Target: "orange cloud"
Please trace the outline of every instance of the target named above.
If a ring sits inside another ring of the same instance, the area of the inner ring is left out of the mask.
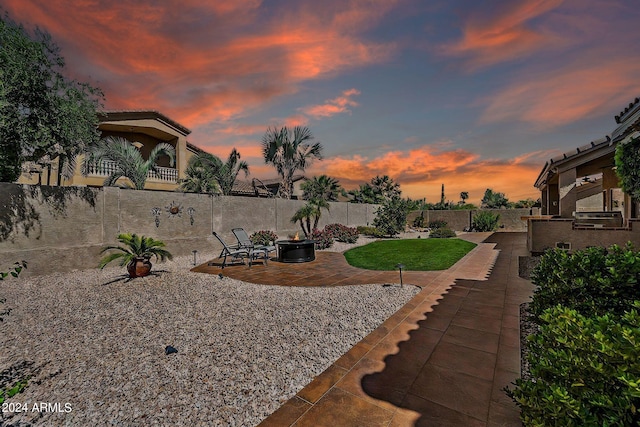
[[[311,176],[323,173],[338,179],[345,188],[350,189],[356,188],[377,175],[388,175],[401,185],[404,196],[415,198],[426,197],[429,202],[439,201],[441,186],[444,182],[447,199],[456,201],[463,190],[469,192],[471,201],[477,205],[488,187],[495,191],[504,192],[510,200],[515,201],[530,197],[536,199],[540,196],[533,184],[546,160],[554,154],[546,151],[529,153],[512,159],[504,160],[483,159],[477,154],[460,149],[445,151],[439,150],[431,146],[424,146],[406,152],[398,151],[390,152],[371,159],[358,155],[350,157],[332,157],[316,163],[306,173]]]
[[[328,100],[323,104],[305,107],[298,109],[306,114],[315,118],[322,118],[331,116],[342,113],[349,113],[352,111],[348,108],[360,105],[351,98],[361,93],[356,89],[350,89],[342,92],[341,96]]]
[[[503,9],[491,10],[490,16],[485,15],[481,17],[474,16],[468,21],[463,29],[463,37],[458,41],[442,46],[440,52],[446,55],[461,56],[469,59],[469,68],[473,70],[520,57],[542,48],[547,48],[554,44],[558,44],[559,40],[554,36],[541,30],[534,30],[527,27],[530,21],[557,8],[562,4],[564,0],[528,0],[516,2],[507,2],[507,8]]]

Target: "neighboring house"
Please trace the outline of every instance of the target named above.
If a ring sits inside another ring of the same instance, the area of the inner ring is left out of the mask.
[[[260,180],[255,178],[250,182],[236,180],[231,195],[237,195],[261,197],[275,197],[278,195],[281,183],[281,178]],[[303,193],[301,186],[304,182],[308,180],[304,175],[294,175],[293,179],[294,185],[292,199],[302,199]]]
[[[164,156],[159,159],[159,175],[150,173],[146,182],[145,189],[174,191],[178,186],[178,180],[185,177],[185,171],[189,157],[203,151],[186,140],[191,131],[185,127],[156,111],[108,111],[100,114],[99,119],[99,128],[102,137],[113,136],[123,137],[134,143],[140,143],[140,151],[145,159],[156,145],[162,142],[168,143],[176,148],[176,162],[174,167],[170,167],[168,158]],[[74,175],[69,179],[62,178],[56,158],[52,162],[36,164],[31,162],[23,167],[24,172],[17,182],[31,184],[74,186],[93,186],[100,187],[109,173],[110,165],[106,161],[86,177],[81,175],[80,166],[76,168]]]
[[[629,241],[635,242],[640,248],[640,228],[638,203],[632,201],[629,196],[622,191],[615,170],[615,152],[617,144],[623,144],[640,135],[640,99],[636,98],[633,102],[615,117],[616,127],[611,134],[547,161],[535,182],[535,186],[541,191],[542,209],[542,218],[529,218],[528,231],[528,246],[531,253],[540,253],[551,247],[559,247],[571,250],[596,245],[608,246],[614,243],[623,244]]]

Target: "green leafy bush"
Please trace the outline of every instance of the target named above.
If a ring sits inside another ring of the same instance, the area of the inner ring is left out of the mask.
[[[408,201],[398,196],[395,196],[384,201],[381,207],[377,210],[373,225],[381,231],[386,236],[394,236],[405,230],[405,226],[407,221],[407,216],[409,205]]]
[[[451,230],[450,228],[444,227],[442,228],[438,228],[434,229],[429,233],[429,237],[432,238],[449,238],[456,237],[456,235],[455,231]]]
[[[324,230],[332,235],[335,240],[339,242],[350,243],[356,243],[358,239],[359,235],[358,230],[353,227],[348,227],[344,225],[335,223],[336,224],[329,224],[325,226]]]
[[[495,231],[498,227],[498,223],[500,216],[499,214],[495,214],[491,212],[485,211],[478,211],[474,216],[472,222],[472,230],[479,232],[486,232]]]
[[[357,229],[358,233],[367,236],[381,238],[379,237],[384,237],[384,233],[376,228],[377,227],[363,226],[357,226]]]
[[[310,239],[315,241],[315,249],[327,249],[333,245],[334,241],[332,234],[323,229],[323,230],[314,229],[311,234]]]
[[[640,342],[640,316],[635,308],[621,315],[605,314],[601,316],[585,317],[573,309],[557,306],[543,312],[540,317],[542,324],[539,332],[529,338],[531,350],[529,357],[531,380],[517,379],[513,390],[505,390],[521,409],[521,418],[525,426],[634,426],[640,423]],[[635,307],[640,306],[636,301]]]
[[[434,220],[429,222],[429,226],[428,227],[433,230],[434,230],[447,227],[447,222],[443,220]]]
[[[576,251],[571,254],[559,249],[548,250],[541,258],[539,263],[531,274],[531,280],[537,286],[529,309],[538,318],[546,308],[559,304],[576,310],[583,315],[589,316],[610,313],[619,315],[631,309],[633,301],[640,299],[640,254],[634,250],[630,243],[623,248],[613,244],[610,248],[594,247]]]
[[[264,245],[266,246],[271,245],[278,240],[277,234],[272,231],[268,230],[262,230],[254,232],[250,235],[250,239],[254,245]]]

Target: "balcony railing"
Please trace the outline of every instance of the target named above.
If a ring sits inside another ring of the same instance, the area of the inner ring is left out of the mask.
[[[165,182],[176,183],[178,180],[178,170],[174,168],[160,167],[156,167],[157,173],[150,170],[147,174],[147,178],[158,181]],[[92,176],[105,177],[109,176],[117,170],[117,163],[109,160],[103,160],[99,165],[93,164],[89,166],[88,175]]]

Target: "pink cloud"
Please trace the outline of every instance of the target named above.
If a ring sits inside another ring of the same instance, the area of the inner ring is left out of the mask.
[[[562,69],[522,76],[485,100],[486,107],[480,119],[483,122],[496,122],[514,120],[530,123],[541,128],[551,128],[584,119],[608,110],[614,113],[619,109],[619,100],[628,98],[640,92],[640,84],[637,77],[640,73],[640,61],[636,58],[621,58],[587,64],[581,61],[565,65]],[[603,128],[603,134],[610,130]]]
[[[373,1],[327,2],[320,11],[315,5],[295,4],[285,9],[267,8],[259,0],[247,0],[236,2],[204,2],[168,0],[160,6],[136,0],[125,3],[101,2],[98,9],[94,1],[76,0],[73,4],[73,13],[69,13],[69,1],[54,0],[43,3],[32,0],[8,0],[4,6],[15,20],[40,26],[48,31],[62,48],[62,53],[71,52],[69,67],[84,81],[88,76],[106,92],[108,109],[154,109],[159,110],[189,127],[236,118],[260,108],[273,98],[297,92],[300,82],[331,76],[344,71],[386,61],[393,55],[394,44],[368,40],[361,34],[377,22],[394,6],[395,2]]]
[[[490,14],[476,15],[469,18],[462,30],[463,34],[461,40],[441,46],[440,53],[449,56],[456,56],[468,58],[468,67],[473,70],[527,55],[536,50],[560,44],[560,39],[544,29],[532,29],[530,21],[558,8],[564,0],[526,0],[512,3],[507,2],[507,8],[492,10]]]
[[[351,98],[360,94],[360,92],[356,89],[350,89],[342,92],[340,96],[332,99],[326,100],[324,104],[310,106],[301,108],[300,111],[314,118],[324,118],[343,113],[351,113],[350,107],[357,107],[359,104]]]

